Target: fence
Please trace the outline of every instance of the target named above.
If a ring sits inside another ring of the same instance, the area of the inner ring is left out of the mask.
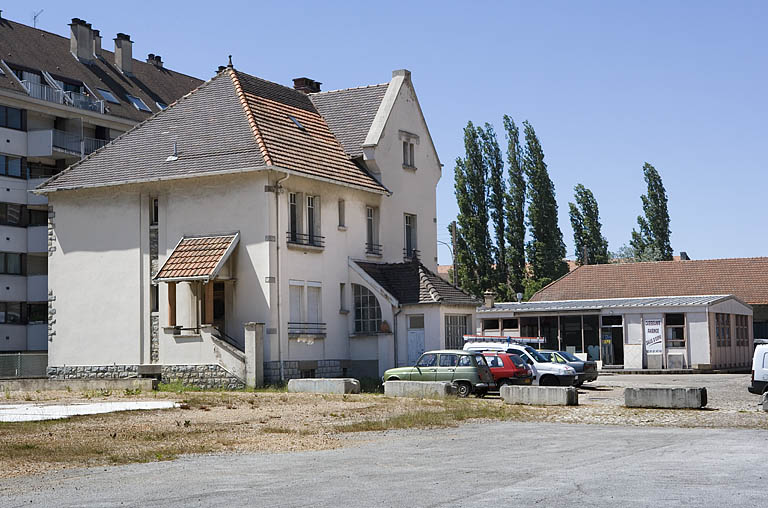
[[[27,378],[46,377],[46,372],[48,361],[48,357],[47,353],[32,353],[24,352],[22,353],[0,353],[0,379],[5,378]]]

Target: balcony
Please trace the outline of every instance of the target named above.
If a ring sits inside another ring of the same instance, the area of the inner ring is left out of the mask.
[[[323,236],[312,234],[306,234],[288,231],[286,235],[288,247],[297,248],[302,248],[304,249],[309,248],[312,250],[320,250],[324,249],[324,245],[325,237]]]
[[[418,261],[420,258],[420,251],[416,249],[410,248],[403,248],[403,258],[405,262],[412,261]]]
[[[382,245],[380,244],[370,243],[366,243],[366,255],[377,256],[381,256],[382,254]]]
[[[310,337],[314,338],[326,336],[327,327],[326,323],[300,322],[288,322],[288,333],[290,338],[297,338]]]
[[[52,156],[56,153],[77,157],[83,157],[108,144],[111,140],[105,140],[86,137],[82,137],[77,133],[63,131],[56,129],[48,129],[46,130],[33,130],[28,132],[28,155],[39,157],[43,156],[48,157]]]
[[[96,99],[92,97],[78,92],[66,91],[46,85],[32,82],[27,80],[20,81],[29,95],[34,98],[54,103],[71,106],[76,108],[104,114],[105,110],[104,101]]]

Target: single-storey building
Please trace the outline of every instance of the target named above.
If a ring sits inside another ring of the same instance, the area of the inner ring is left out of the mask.
[[[752,343],[752,308],[733,295],[707,295],[703,296],[678,296],[538,301],[514,303],[494,303],[490,298],[477,312],[477,334],[486,336],[539,337],[546,339],[541,348],[568,351],[585,359],[597,361],[604,366],[620,366],[626,369],[696,368],[703,369],[735,369],[748,367],[751,361]]]

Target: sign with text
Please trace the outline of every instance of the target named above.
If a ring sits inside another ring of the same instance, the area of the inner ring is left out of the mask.
[[[662,319],[644,319],[645,337],[645,348],[647,354],[662,354]]]

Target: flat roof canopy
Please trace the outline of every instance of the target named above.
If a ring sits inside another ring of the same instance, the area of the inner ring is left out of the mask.
[[[237,245],[239,238],[239,232],[227,234],[192,236],[183,236],[153,279],[158,282],[199,281],[208,282],[216,277]]]
[[[606,309],[661,307],[677,306],[682,307],[714,304],[729,299],[738,299],[731,295],[703,295],[697,296],[653,297],[604,299],[554,301],[543,301],[512,303],[497,303],[492,307],[478,307],[478,313],[529,313],[574,311],[578,312],[599,311]]]

